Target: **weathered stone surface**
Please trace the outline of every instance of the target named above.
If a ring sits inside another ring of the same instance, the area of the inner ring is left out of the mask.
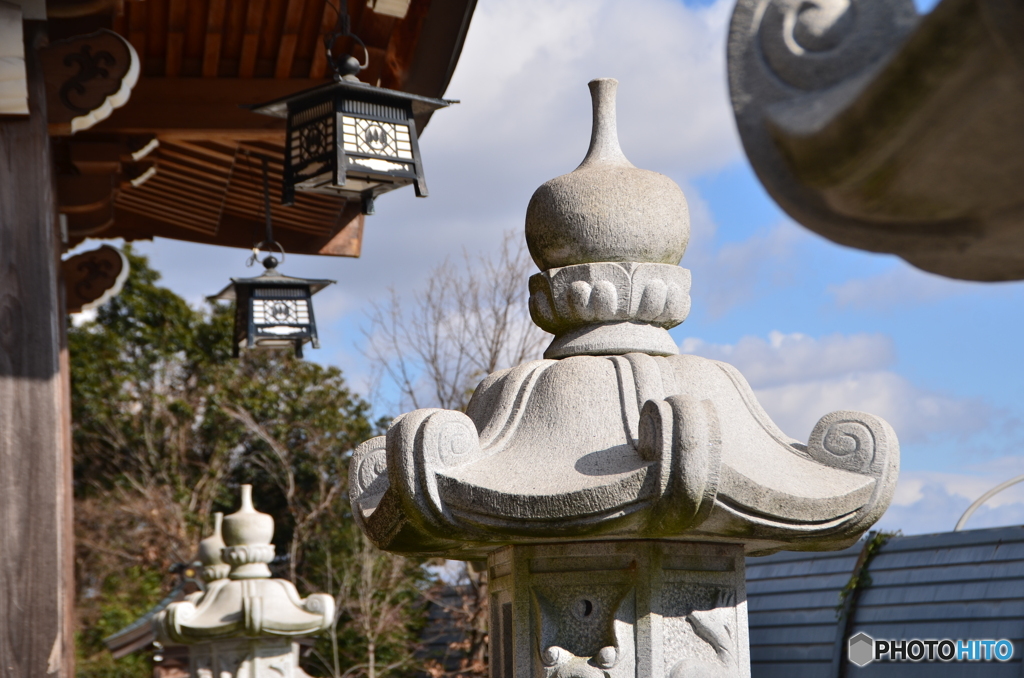
[[[782,433],[764,413],[743,377],[730,365],[690,355],[658,358],[633,352],[624,356],[584,356],[531,362],[491,375],[479,385],[466,413],[420,409],[396,419],[387,435],[367,442],[354,453],[351,494],[357,517],[376,544],[388,550],[479,556],[498,544],[538,538],[590,538],[597,536],[691,537],[702,540],[743,542],[751,553],[787,548],[847,546],[882,514],[894,490],[898,466],[898,442],[888,423],[865,413],[837,412],[822,418],[806,446]]]
[[[823,416],[805,445],[783,434],[765,414],[744,378],[730,364],[679,354],[666,329],[683,321],[689,309],[689,272],[673,265],[685,246],[683,221],[661,220],[676,197],[643,193],[611,171],[631,171],[609,129],[610,84],[598,80],[590,85],[595,97],[595,131],[587,161],[555,190],[539,190],[527,219],[527,237],[536,262],[547,269],[530,279],[530,311],[536,323],[556,335],[545,357],[491,374],[479,384],[465,413],[427,408],[400,415],[385,435],[366,442],[353,453],[349,493],[356,521],[374,543],[388,551],[490,559],[492,678],[749,676],[742,556],[784,549],[826,550],[848,546],[881,516],[892,496],[899,467],[899,445],[889,424],[869,414],[842,411]],[[660,205],[646,213],[639,203]]]
[[[307,674],[299,667],[299,644],[291,640],[282,638],[256,640],[248,639],[232,640],[215,643],[202,643],[189,647],[190,669],[193,678],[307,678]]]
[[[621,263],[602,262],[550,269],[531,277],[529,307],[534,322],[543,329],[557,336],[545,353],[546,358],[560,358],[575,355],[618,355],[632,350],[653,355],[673,355],[679,352],[666,330],[684,321],[690,309],[690,271],[673,265],[629,262]]]
[[[619,146],[615,115],[615,92],[618,82],[610,78],[591,81],[595,123],[587,156],[575,171],[548,181],[535,192],[526,211],[526,239],[533,258],[541,270],[593,262],[641,262],[678,264],[684,253],[689,239],[689,215],[685,197],[674,181],[664,175],[634,167],[625,157]]]
[[[709,678],[750,676],[743,552],[741,546],[648,541],[612,541],[508,547],[492,552],[488,560],[491,633],[502,642],[491,643],[492,678],[516,678],[529,675],[547,678]]]
[[[1018,188],[1024,180],[1024,90],[1020,78],[1024,5],[1000,0],[944,0],[927,15],[918,17],[912,0],[739,0],[733,15],[729,40],[729,76],[733,107],[744,148],[760,180],[777,203],[799,223],[838,243],[871,251],[895,253],[919,268],[951,277],[986,281],[1024,279],[1024,198]]]

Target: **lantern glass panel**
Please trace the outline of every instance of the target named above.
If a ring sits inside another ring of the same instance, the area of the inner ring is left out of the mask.
[[[250,300],[250,341],[257,346],[277,347],[312,340],[314,347],[318,345],[308,287],[254,286]]]

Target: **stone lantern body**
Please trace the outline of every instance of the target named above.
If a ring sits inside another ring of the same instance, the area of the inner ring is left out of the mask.
[[[530,279],[530,312],[537,325],[555,335],[544,357],[490,375],[479,384],[465,413],[425,408],[399,416],[384,436],[367,441],[355,452],[350,479],[354,515],[372,541],[385,550],[488,561],[492,678],[676,678],[750,675],[743,558],[782,550],[829,550],[848,546],[879,518],[890,502],[898,472],[898,442],[889,424],[870,414],[840,410],[821,418],[806,444],[788,437],[766,415],[740,372],[724,363],[679,353],[667,330],[683,321],[689,310],[690,272],[678,266],[690,236],[686,200],[676,184],[660,174],[635,168],[620,151],[615,124],[614,79],[591,81],[595,125],[587,158],[575,171],[547,182],[536,191],[527,210],[526,238],[540,272]]]
[[[243,485],[241,510],[224,518],[217,514],[214,534],[200,542],[199,552],[206,589],[164,609],[153,620],[154,633],[161,642],[189,645],[191,678],[308,678],[300,667],[297,638],[315,635],[331,627],[334,620],[334,598],[325,594],[314,594],[303,600],[290,581],[272,578],[268,564],[274,557],[273,535],[274,525],[272,517],[253,508],[250,485]]]

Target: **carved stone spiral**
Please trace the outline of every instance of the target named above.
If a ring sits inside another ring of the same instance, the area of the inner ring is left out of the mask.
[[[432,453],[442,468],[452,468],[475,460],[480,449],[478,432],[471,419],[460,412],[439,411],[430,416],[424,424],[423,435],[424,452],[428,454]]]
[[[808,444],[808,452],[815,460],[832,467],[860,473],[868,473],[875,459],[877,443],[875,435],[870,427],[872,416],[854,412],[834,412],[822,418],[811,433]]]
[[[912,0],[769,0],[758,30],[763,57],[775,75],[787,84],[803,90],[815,90],[827,88],[863,71],[889,51],[890,45],[915,22],[917,15]]]
[[[384,436],[379,436],[368,441],[360,446],[354,455],[350,491],[353,498],[358,500],[365,494],[382,494],[387,488],[386,478],[387,460]]]

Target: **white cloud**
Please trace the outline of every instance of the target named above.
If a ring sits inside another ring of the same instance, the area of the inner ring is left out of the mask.
[[[699,231],[695,230],[694,242],[683,263],[694,271],[693,295],[702,300],[711,317],[720,317],[734,307],[755,298],[766,281],[777,287],[794,283],[799,269],[794,260],[799,245],[810,240],[810,236],[801,228],[790,222],[783,222],[741,241],[725,243],[714,250],[709,234],[714,234],[713,222],[707,226],[708,217],[698,212]]]
[[[951,531],[969,506],[985,493],[1006,480],[1024,474],[1024,457],[1011,456],[969,467],[966,473],[949,473],[918,471],[902,471],[891,507],[877,524],[879,529],[900,530],[905,534],[913,534]],[[970,518],[963,529],[977,529],[1024,523],[1024,483],[1006,489],[988,500]]]
[[[714,345],[695,338],[686,338],[681,345],[682,351],[727,362],[737,367],[747,379],[753,388],[765,388],[784,384],[845,376],[850,373],[881,369],[889,366],[895,359],[893,343],[889,337],[879,334],[832,335],[816,339],[800,333],[787,334],[772,331],[766,339],[750,336],[744,337],[733,345]]]
[[[919,270],[903,262],[898,262],[894,267],[878,275],[850,280],[838,285],[832,285],[827,289],[839,307],[887,309],[931,302],[971,292],[991,284],[953,280]]]
[[[921,389],[902,376],[886,369],[894,360],[892,342],[882,335],[833,335],[818,339],[799,334],[772,332],[766,340],[756,337],[745,337],[733,345],[712,345],[697,339],[684,340],[682,351],[733,363],[750,381],[761,404],[777,424],[790,435],[805,440],[820,417],[835,410],[858,410],[881,416],[893,426],[902,443],[925,441],[941,435],[965,436],[985,428],[991,421],[991,408],[979,401],[954,397]]]
[[[983,429],[989,423],[990,409],[979,401],[962,399],[922,390],[900,375],[887,371],[851,373],[847,375],[783,385],[757,390],[757,395],[767,411],[788,430],[800,433],[797,437],[805,440],[820,417],[829,412],[839,410],[863,411],[881,416],[891,424],[902,442],[921,442],[943,435],[965,436]]]

